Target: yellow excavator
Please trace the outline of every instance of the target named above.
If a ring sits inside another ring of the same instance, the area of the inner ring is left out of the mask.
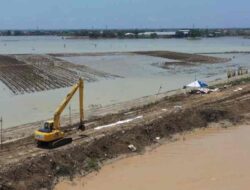
[[[84,83],[82,79],[80,78],[78,83],[74,85],[72,89],[67,95],[60,105],[59,106],[54,114],[54,116],[53,120],[46,121],[41,128],[35,131],[35,140],[37,143],[38,147],[44,146],[49,148],[53,148],[67,144],[72,142],[72,138],[67,138],[65,137],[65,133],[61,130],[60,123],[60,117],[65,108],[79,88],[79,97],[80,117],[80,122],[79,129],[84,130],[85,130],[85,128],[83,120],[84,116],[84,112],[83,108],[84,108],[83,104],[84,92],[83,93],[84,87]]]

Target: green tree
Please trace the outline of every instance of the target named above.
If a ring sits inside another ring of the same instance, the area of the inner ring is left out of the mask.
[[[190,32],[190,37],[196,38],[194,37],[200,37],[201,35],[201,33],[199,29],[192,29]]]
[[[150,34],[150,38],[157,38],[159,36],[155,33],[151,33],[153,34]]]
[[[179,38],[184,38],[185,36],[184,32],[180,31],[177,31],[176,33],[176,37]]]

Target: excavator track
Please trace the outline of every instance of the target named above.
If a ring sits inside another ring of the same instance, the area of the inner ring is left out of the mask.
[[[63,138],[58,140],[57,140],[50,143],[49,142],[48,148],[52,149],[55,148],[68,144],[69,144],[74,140],[71,138]]]
[[[56,148],[67,144],[69,144],[74,140],[71,138],[63,138],[50,142],[45,142],[37,141],[37,147],[41,148],[50,149]]]

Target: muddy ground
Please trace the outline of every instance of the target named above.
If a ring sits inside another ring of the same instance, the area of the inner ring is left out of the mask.
[[[30,93],[54,89],[60,88],[69,87],[76,83],[80,77],[84,78],[86,82],[93,82],[98,80],[98,78],[116,78],[121,76],[114,75],[111,73],[107,73],[82,65],[71,63],[64,60],[60,59],[60,57],[71,56],[88,55],[95,56],[102,55],[106,55],[107,53],[91,53],[93,54],[49,54],[45,55],[37,54],[7,55],[0,55],[0,79],[10,90],[13,94],[17,94]],[[194,63],[198,64],[203,63],[214,63],[225,62],[229,60],[227,59],[214,57],[194,54],[180,53],[176,52],[160,51],[156,51],[152,52],[133,52],[137,54],[161,57],[176,60],[176,62],[166,63],[162,66],[166,68],[170,65],[181,65],[190,65]],[[114,54],[116,53],[108,53],[110,55]]]
[[[108,115],[101,118],[97,118],[91,121],[87,121],[88,127],[86,131],[82,132],[74,130],[68,130],[67,135],[73,137],[73,143],[56,149],[50,150],[37,148],[34,143],[32,136],[21,140],[6,144],[0,152],[0,189],[51,189],[61,176],[73,178],[76,175],[85,175],[91,171],[99,169],[104,161],[110,159],[115,158],[123,154],[133,154],[135,153],[128,149],[128,145],[132,144],[137,148],[136,152],[139,153],[143,151],[146,146],[158,143],[156,137],[163,138],[170,141],[173,134],[193,130],[191,129],[207,127],[210,122],[225,122],[231,125],[248,122],[250,118],[250,86],[249,79],[245,79],[226,86],[221,85],[221,91],[203,95],[180,94],[164,98],[160,101],[141,107],[132,109],[123,113]],[[94,127],[111,123],[129,118],[134,118],[138,116],[142,117],[125,124],[121,124],[115,127],[109,127],[98,130]]]
[[[17,94],[30,93],[60,88],[69,87],[76,83],[79,79],[81,77],[85,79],[85,81],[91,82],[96,81],[98,77],[105,78],[114,78],[120,76],[115,76],[111,74],[96,70],[83,65],[79,65],[68,62],[49,55],[0,55],[0,80],[10,89],[13,94]]]
[[[171,59],[181,61],[179,64],[181,63],[182,64],[186,63],[187,65],[195,63],[220,63],[227,62],[231,59],[223,58],[221,58],[210,56],[195,54],[184,53],[167,51],[145,51],[143,52],[133,52],[135,53],[143,55],[146,55],[159,57]],[[168,62],[165,64],[174,64],[172,63],[168,63]],[[177,65],[178,63],[178,62],[176,63]]]

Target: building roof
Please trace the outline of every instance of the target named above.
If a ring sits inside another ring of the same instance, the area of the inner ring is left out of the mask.
[[[137,34],[139,35],[143,35],[148,36],[154,34],[158,35],[159,36],[171,36],[176,35],[176,32],[174,31],[170,31],[168,32],[147,32]]]
[[[134,36],[136,34],[132,33],[126,33],[125,36]]]

